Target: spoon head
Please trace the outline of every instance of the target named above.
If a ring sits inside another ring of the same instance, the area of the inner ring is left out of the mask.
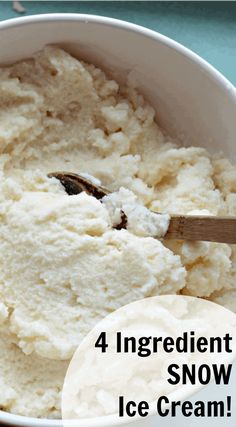
[[[68,195],[75,195],[80,193],[84,191],[88,194],[93,196],[98,199],[100,199],[109,194],[108,190],[91,182],[89,179],[85,178],[81,175],[73,173],[66,172],[62,172],[54,172],[47,175],[51,178],[53,177],[59,180],[65,189]]]

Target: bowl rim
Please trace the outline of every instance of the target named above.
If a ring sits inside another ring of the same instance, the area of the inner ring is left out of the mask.
[[[21,17],[11,18],[0,22],[0,30],[8,29],[36,23],[61,21],[68,22],[81,22],[85,24],[92,23],[123,29],[132,32],[143,35],[143,36],[157,41],[169,47],[190,60],[206,72],[211,79],[215,81],[218,85],[222,85],[232,99],[236,102],[236,86],[211,64],[189,48],[165,35],[161,34],[159,32],[137,24],[123,20],[108,17],[100,15],[73,13],[48,13],[46,14],[38,14],[25,16]]]
[[[123,20],[108,17],[100,15],[73,13],[48,13],[46,14],[38,14],[25,16],[21,17],[11,18],[0,22],[0,30],[10,29],[32,24],[51,22],[80,22],[86,24],[92,23],[124,30],[135,33],[159,42],[164,45],[177,52],[192,62],[219,86],[223,88],[234,104],[236,104],[236,87],[218,70],[199,55],[182,44],[156,31],[134,23]],[[38,418],[16,415],[0,410],[0,423],[4,422],[8,425],[22,427],[63,427],[63,421],[59,419],[52,419]],[[119,421],[112,416],[103,417],[94,419],[94,423],[88,424],[92,427],[107,427],[111,425],[116,426],[137,421],[137,418],[129,420],[125,419]],[[198,392],[202,387],[193,391],[186,389],[182,392],[181,399],[188,397]]]

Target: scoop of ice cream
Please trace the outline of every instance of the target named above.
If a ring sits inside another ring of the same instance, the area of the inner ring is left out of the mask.
[[[1,208],[2,218],[0,228],[1,250],[4,255],[0,260],[1,268],[0,277],[2,298],[11,310],[10,329],[16,336],[19,347],[27,354],[34,352],[42,356],[57,359],[66,359],[70,358],[79,342],[100,319],[111,311],[131,301],[156,294],[175,293],[182,289],[185,283],[185,270],[181,265],[179,257],[174,255],[158,241],[151,238],[138,237],[125,230],[119,231],[112,229],[107,209],[101,202],[83,192],[75,197],[59,193],[25,192],[19,200],[2,203]]]
[[[122,219],[122,213],[125,214],[127,221],[126,227],[130,232],[140,236],[150,236],[158,238],[163,238],[169,227],[170,216],[167,214],[159,214],[152,212],[144,206],[139,203],[136,194],[122,187],[119,191],[109,194],[102,199],[103,204],[105,205],[110,215],[112,223],[115,226],[121,223]]]
[[[220,158],[213,159],[204,149],[197,147],[178,147],[154,122],[154,111],[134,88],[120,86],[97,67],[78,60],[59,48],[47,47],[31,58],[0,69],[0,296],[0,322],[4,321],[4,351],[0,353],[0,376],[3,380],[0,406],[6,410],[25,415],[55,417],[60,415],[58,397],[62,381],[59,364],[64,363],[61,359],[69,358],[81,338],[101,317],[121,305],[146,296],[162,293],[177,293],[184,287],[184,293],[206,297],[222,290],[235,288],[236,278],[234,248],[227,245],[164,240],[161,242],[143,235],[154,235],[161,230],[160,221],[165,217],[147,216],[144,206],[159,213],[184,214],[194,210],[208,210],[211,214],[236,215],[236,169],[227,160]],[[129,194],[126,208],[129,212],[129,230],[113,230],[109,208],[87,195],[68,197],[57,180],[47,178],[47,173],[59,170],[92,175],[111,191],[124,187],[137,195],[140,206],[137,221],[137,209],[129,208],[131,198]],[[45,383],[43,365],[47,368],[48,382]],[[7,384],[12,384],[12,390],[8,390]]]

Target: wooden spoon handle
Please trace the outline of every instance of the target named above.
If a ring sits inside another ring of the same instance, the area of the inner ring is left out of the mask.
[[[180,216],[172,214],[169,227],[167,232],[164,238],[171,239],[176,239],[196,241],[206,241],[224,243],[232,244],[236,244],[236,217],[227,217],[205,216],[198,216],[184,215]]]

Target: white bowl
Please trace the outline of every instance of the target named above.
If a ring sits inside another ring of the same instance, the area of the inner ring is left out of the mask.
[[[63,47],[74,55],[92,62],[105,69],[112,75],[121,82],[131,78],[136,84],[139,89],[156,109],[158,121],[169,134],[180,139],[184,145],[197,145],[208,148],[211,152],[223,151],[227,157],[236,160],[236,91],[235,87],[203,59],[181,45],[158,33],[130,23],[109,18],[89,15],[69,14],[46,14],[12,19],[0,23],[0,64],[7,64],[29,56],[47,44],[56,44]],[[6,425],[12,425],[32,427],[57,427],[62,425],[61,421],[43,420],[17,416],[0,411],[0,421]],[[131,425],[143,427],[152,425],[150,419],[135,422]],[[105,427],[98,419],[95,427]],[[111,422],[109,426],[115,426],[116,422]],[[180,398],[186,397],[181,394]]]

